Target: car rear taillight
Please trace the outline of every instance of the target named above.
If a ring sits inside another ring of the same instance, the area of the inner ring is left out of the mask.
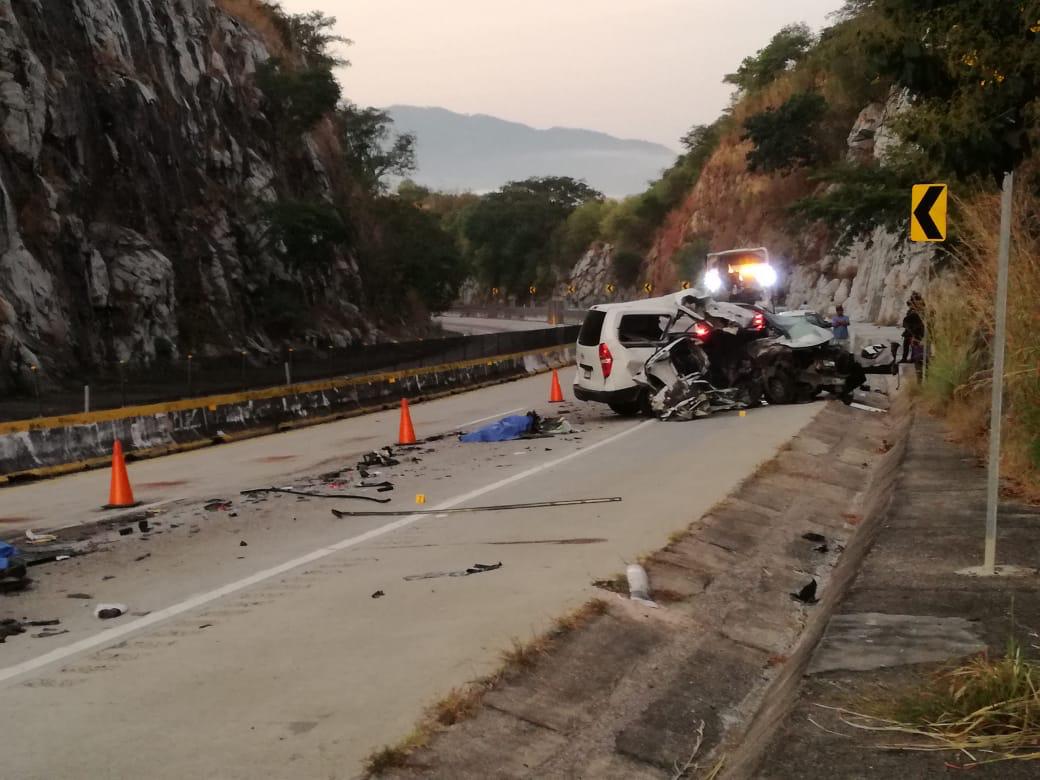
[[[601,365],[602,373],[605,378],[609,378],[612,370],[613,362],[613,356],[606,342],[599,345],[599,358]]]
[[[694,327],[693,332],[696,337],[702,340],[706,339],[711,334],[711,328],[707,323],[701,322],[697,322]]]
[[[764,315],[762,312],[755,312],[751,322],[750,329],[758,331],[764,330],[766,327],[766,323]]]

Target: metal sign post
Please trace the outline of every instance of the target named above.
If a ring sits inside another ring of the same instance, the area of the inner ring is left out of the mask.
[[[1001,442],[1001,429],[1004,381],[1010,242],[1012,210],[1013,172],[1007,172],[1003,183],[995,321],[990,433],[988,472],[986,530],[984,560],[982,574],[995,575],[997,522],[1000,487],[999,482]]]

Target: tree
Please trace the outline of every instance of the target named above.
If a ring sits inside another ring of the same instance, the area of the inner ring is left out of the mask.
[[[378,198],[374,204],[374,212],[379,234],[374,251],[379,269],[379,285],[385,305],[399,308],[404,297],[402,293],[411,290],[430,311],[441,311],[453,302],[467,273],[465,262],[453,239],[441,226],[436,216],[399,197],[386,196]]]
[[[816,130],[826,111],[827,105],[824,97],[814,92],[802,92],[794,95],[778,107],[749,117],[745,122],[745,139],[752,141],[754,147],[747,155],[748,168],[752,171],[771,172],[783,172],[799,166],[810,165],[819,160],[819,145]]]
[[[339,109],[338,116],[341,132],[341,138],[348,168],[355,178],[370,192],[382,192],[388,187],[383,178],[391,175],[404,176],[416,169],[415,136],[409,133],[394,135],[392,131],[393,122],[387,112],[374,108],[362,108],[348,102]]]
[[[486,284],[501,287],[514,294],[525,294],[528,286],[548,281],[552,264],[553,238],[571,213],[583,203],[603,200],[603,195],[582,182],[566,177],[543,177],[508,183],[499,190],[485,196],[463,212],[461,234],[471,256],[474,268]]]
[[[299,70],[289,68],[273,58],[257,67],[257,84],[266,98],[268,115],[282,136],[296,136],[310,129],[323,117],[334,110],[341,94],[340,86],[328,68],[322,67]]]
[[[752,92],[768,85],[778,76],[794,64],[800,61],[815,43],[815,38],[808,26],[804,24],[793,24],[783,28],[770,40],[769,44],[754,55],[745,58],[735,73],[727,74],[722,81],[735,85],[745,92]]]
[[[328,16],[319,10],[307,13],[288,16],[286,22],[286,32],[293,49],[301,56],[310,67],[323,67],[344,66],[349,65],[348,61],[332,53],[331,49],[334,44],[349,46],[353,43],[347,38],[331,33],[336,23],[336,18]]]
[[[879,70],[909,90],[917,98],[914,106],[900,119],[899,134],[942,169],[964,179],[977,175],[991,175],[998,180],[1029,154],[1040,124],[1040,1],[1012,2],[1005,0],[874,0],[850,3],[852,10],[868,7],[888,23],[864,38],[864,43],[879,64]]]
[[[330,265],[335,258],[337,249],[349,242],[350,232],[346,223],[336,208],[323,201],[289,200],[276,201],[266,206],[263,213],[268,223],[265,240],[268,245],[284,257],[288,264],[296,268],[324,268]]]

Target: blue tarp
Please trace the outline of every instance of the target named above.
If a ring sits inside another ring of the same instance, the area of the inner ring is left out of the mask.
[[[0,571],[6,570],[9,565],[9,559],[15,557],[19,556],[20,552],[17,548],[9,544],[0,542]]]
[[[519,438],[524,434],[532,431],[535,423],[533,415],[511,415],[503,418],[493,423],[461,436],[460,441],[469,443],[474,442],[494,442],[514,440]]]

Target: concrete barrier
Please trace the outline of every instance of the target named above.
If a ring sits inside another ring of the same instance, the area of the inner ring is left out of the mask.
[[[107,464],[115,439],[122,440],[128,459],[140,459],[362,414],[396,404],[402,397],[420,401],[570,365],[574,360],[574,347],[568,346],[396,372],[328,380],[290,386],[73,415],[0,423],[0,482],[45,477]]]

